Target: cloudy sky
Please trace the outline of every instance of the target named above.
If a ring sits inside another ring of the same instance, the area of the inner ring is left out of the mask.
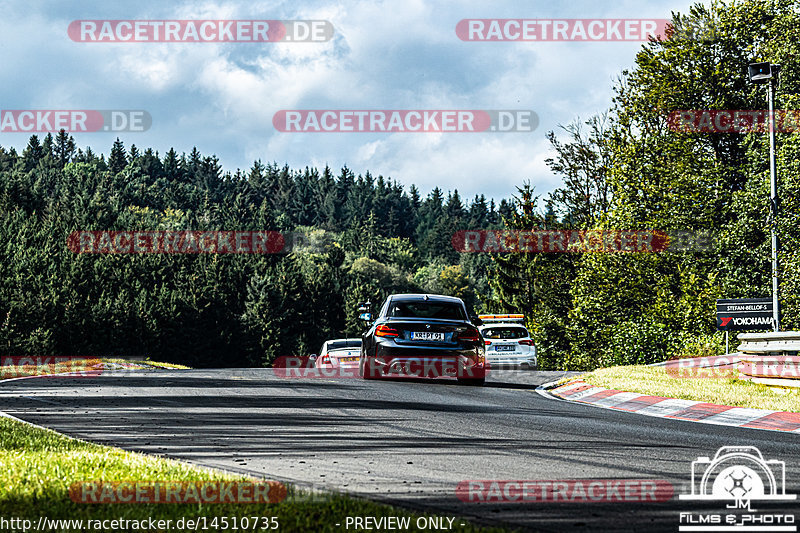
[[[392,178],[405,185],[417,184],[425,194],[436,185],[469,197],[482,193],[495,198],[509,197],[527,179],[543,194],[559,184],[543,162],[550,155],[545,133],[580,118],[585,119],[609,107],[614,80],[623,69],[631,67],[639,42],[464,42],[456,34],[456,25],[461,19],[669,18],[672,11],[685,12],[692,2],[683,0],[573,1],[437,1],[415,0],[371,1],[169,2],[144,0],[136,2],[1,2],[3,57],[0,109],[144,109],[153,117],[149,131],[119,133],[126,146],[152,147],[162,154],[171,147],[187,153],[195,146],[204,154],[217,154],[225,170],[250,167],[254,161],[286,163],[295,168],[330,165]],[[520,109],[536,111],[540,123],[534,132],[490,133],[347,133],[278,133],[272,123],[273,114],[282,109]],[[66,31],[73,20],[221,19],[328,20],[334,27],[334,38],[324,43],[85,43],[72,41]],[[74,134],[79,145],[107,154],[116,134],[100,132]],[[0,145],[23,149],[30,134],[0,132]]]

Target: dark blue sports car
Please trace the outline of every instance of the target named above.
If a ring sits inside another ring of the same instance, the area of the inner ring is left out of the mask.
[[[398,294],[389,296],[375,317],[367,312],[362,318],[372,322],[370,328],[363,334],[359,365],[360,376],[366,379],[377,379],[383,377],[453,377],[466,384],[483,385],[485,380],[485,344],[463,301],[454,297],[426,294]]]

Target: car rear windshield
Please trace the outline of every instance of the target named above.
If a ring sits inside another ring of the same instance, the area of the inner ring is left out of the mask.
[[[332,341],[328,342],[327,350],[330,350],[346,348],[357,347],[361,347],[361,339],[353,339],[352,340],[348,340]]]
[[[390,306],[388,317],[415,318],[450,319],[461,320],[466,320],[462,306],[456,303],[442,302],[395,302]]]
[[[482,335],[484,338],[493,339],[516,339],[528,337],[528,331],[523,327],[495,327],[491,328],[487,328],[483,330]]]

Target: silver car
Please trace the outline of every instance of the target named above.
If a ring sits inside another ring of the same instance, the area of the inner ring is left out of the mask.
[[[537,356],[535,347],[528,331],[524,325],[524,315],[482,315],[478,317],[484,322],[479,328],[486,346],[486,360],[489,368],[514,368],[537,369]]]

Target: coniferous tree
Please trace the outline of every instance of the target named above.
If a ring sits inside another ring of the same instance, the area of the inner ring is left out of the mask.
[[[66,133],[65,129],[61,129],[56,136],[54,155],[59,167],[62,168],[74,158],[76,151],[76,144],[73,137]]]
[[[120,172],[127,166],[127,156],[125,152],[124,146],[121,140],[118,137],[113,144],[109,157],[108,164],[109,169],[114,175]]]
[[[25,173],[35,168],[44,156],[44,151],[39,141],[38,136],[32,135],[29,140],[28,144],[22,154],[22,162]]]

